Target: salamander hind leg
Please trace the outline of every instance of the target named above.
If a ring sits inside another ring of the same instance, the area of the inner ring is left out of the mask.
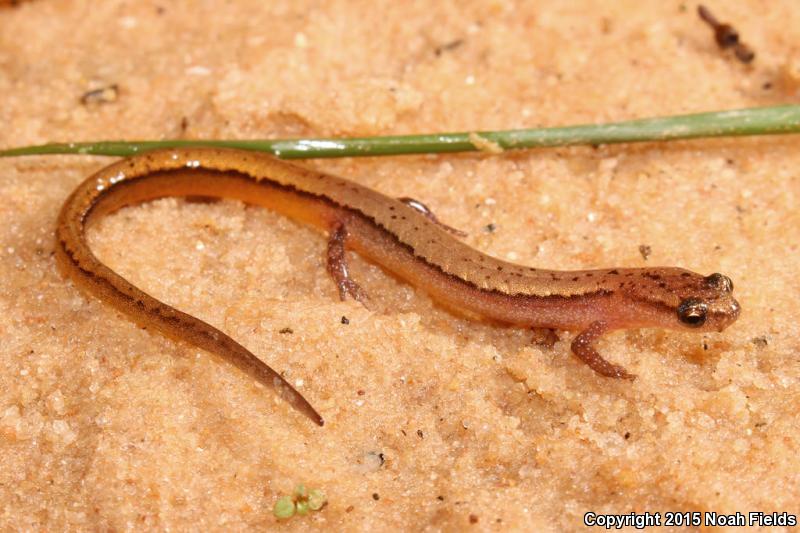
[[[635,379],[635,375],[630,374],[621,366],[610,363],[599,354],[593,345],[599,337],[607,331],[607,325],[600,321],[595,321],[574,339],[571,345],[572,352],[597,373],[606,377],[626,379],[630,380]]]
[[[345,300],[347,295],[362,303],[366,303],[368,299],[366,292],[355,282],[350,278],[346,260],[345,247],[345,241],[347,237],[347,231],[343,225],[336,225],[331,231],[329,238],[327,250],[327,267],[328,271],[336,283],[341,299]]]
[[[467,233],[452,227],[440,221],[425,204],[415,199],[408,197],[402,197],[397,200],[418,211],[430,220],[449,232],[460,237],[467,237]]]

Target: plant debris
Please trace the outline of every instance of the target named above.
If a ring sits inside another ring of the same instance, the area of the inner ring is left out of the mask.
[[[702,20],[708,24],[715,31],[715,39],[720,49],[724,50],[732,48],[736,57],[743,63],[750,63],[755,57],[754,51],[748,46],[740,40],[739,33],[732,25],[725,23],[720,23],[704,5],[698,5],[698,14]]]
[[[80,100],[81,104],[86,105],[101,104],[114,102],[117,100],[119,92],[119,88],[117,84],[114,84],[87,91],[81,96]]]
[[[439,56],[445,51],[449,51],[454,50],[459,47],[464,43],[464,39],[457,39],[436,47],[434,51],[435,55]]]

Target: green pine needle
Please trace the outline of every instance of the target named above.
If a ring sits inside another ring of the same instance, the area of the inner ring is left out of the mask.
[[[8,149],[0,152],[0,157],[49,154],[83,154],[117,156],[128,156],[151,149],[193,146],[217,146],[269,152],[285,159],[464,152],[480,150],[495,152],[503,150],[587,144],[591,145],[633,142],[661,141],[707,137],[745,136],[796,133],[800,132],[800,105],[777,106],[634,120],[607,124],[495,131],[347,138],[288,139],[278,140],[177,140],[155,141],[107,141],[76,143],[57,143]]]

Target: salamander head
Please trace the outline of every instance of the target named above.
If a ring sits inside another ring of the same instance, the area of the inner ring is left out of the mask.
[[[619,321],[629,327],[664,327],[674,329],[688,329],[696,331],[721,331],[734,322],[739,316],[740,306],[733,296],[733,284],[727,276],[717,273],[705,276],[684,269],[661,267],[663,268],[631,269],[622,272],[614,271],[618,287],[624,299],[630,304],[625,311],[625,317]]]
[[[676,309],[677,320],[681,326],[695,330],[699,329],[707,331],[721,331],[734,322],[740,314],[740,306],[733,296],[733,282],[726,276],[717,272],[705,277],[692,273],[692,276],[685,276],[687,283],[679,292],[680,301]]]

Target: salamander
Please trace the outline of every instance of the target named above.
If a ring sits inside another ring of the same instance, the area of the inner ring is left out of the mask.
[[[480,252],[457,238],[459,232],[439,221],[423,203],[409,198],[395,199],[348,180],[309,169],[262,153],[218,148],[177,148],[148,152],[115,162],[86,179],[66,200],[59,215],[56,230],[56,258],[61,271],[78,286],[130,316],[136,322],[220,356],[279,393],[296,408],[321,426],[323,417],[277,372],[221,330],[150,296],[102,263],[92,252],[87,241],[87,230],[96,220],[123,207],[169,196],[197,196],[235,199],[270,209],[327,233],[327,268],[341,296],[365,302],[368,295],[350,276],[345,252],[349,249],[429,294],[436,302],[473,318],[528,328],[547,328],[579,332],[571,344],[571,351],[598,374],[611,378],[634,379],[627,370],[602,358],[594,346],[598,338],[611,330],[650,327],[720,332],[736,320],[741,308],[733,296],[733,282],[724,274],[703,275],[675,267],[619,268],[571,271],[549,270],[509,263]]]

